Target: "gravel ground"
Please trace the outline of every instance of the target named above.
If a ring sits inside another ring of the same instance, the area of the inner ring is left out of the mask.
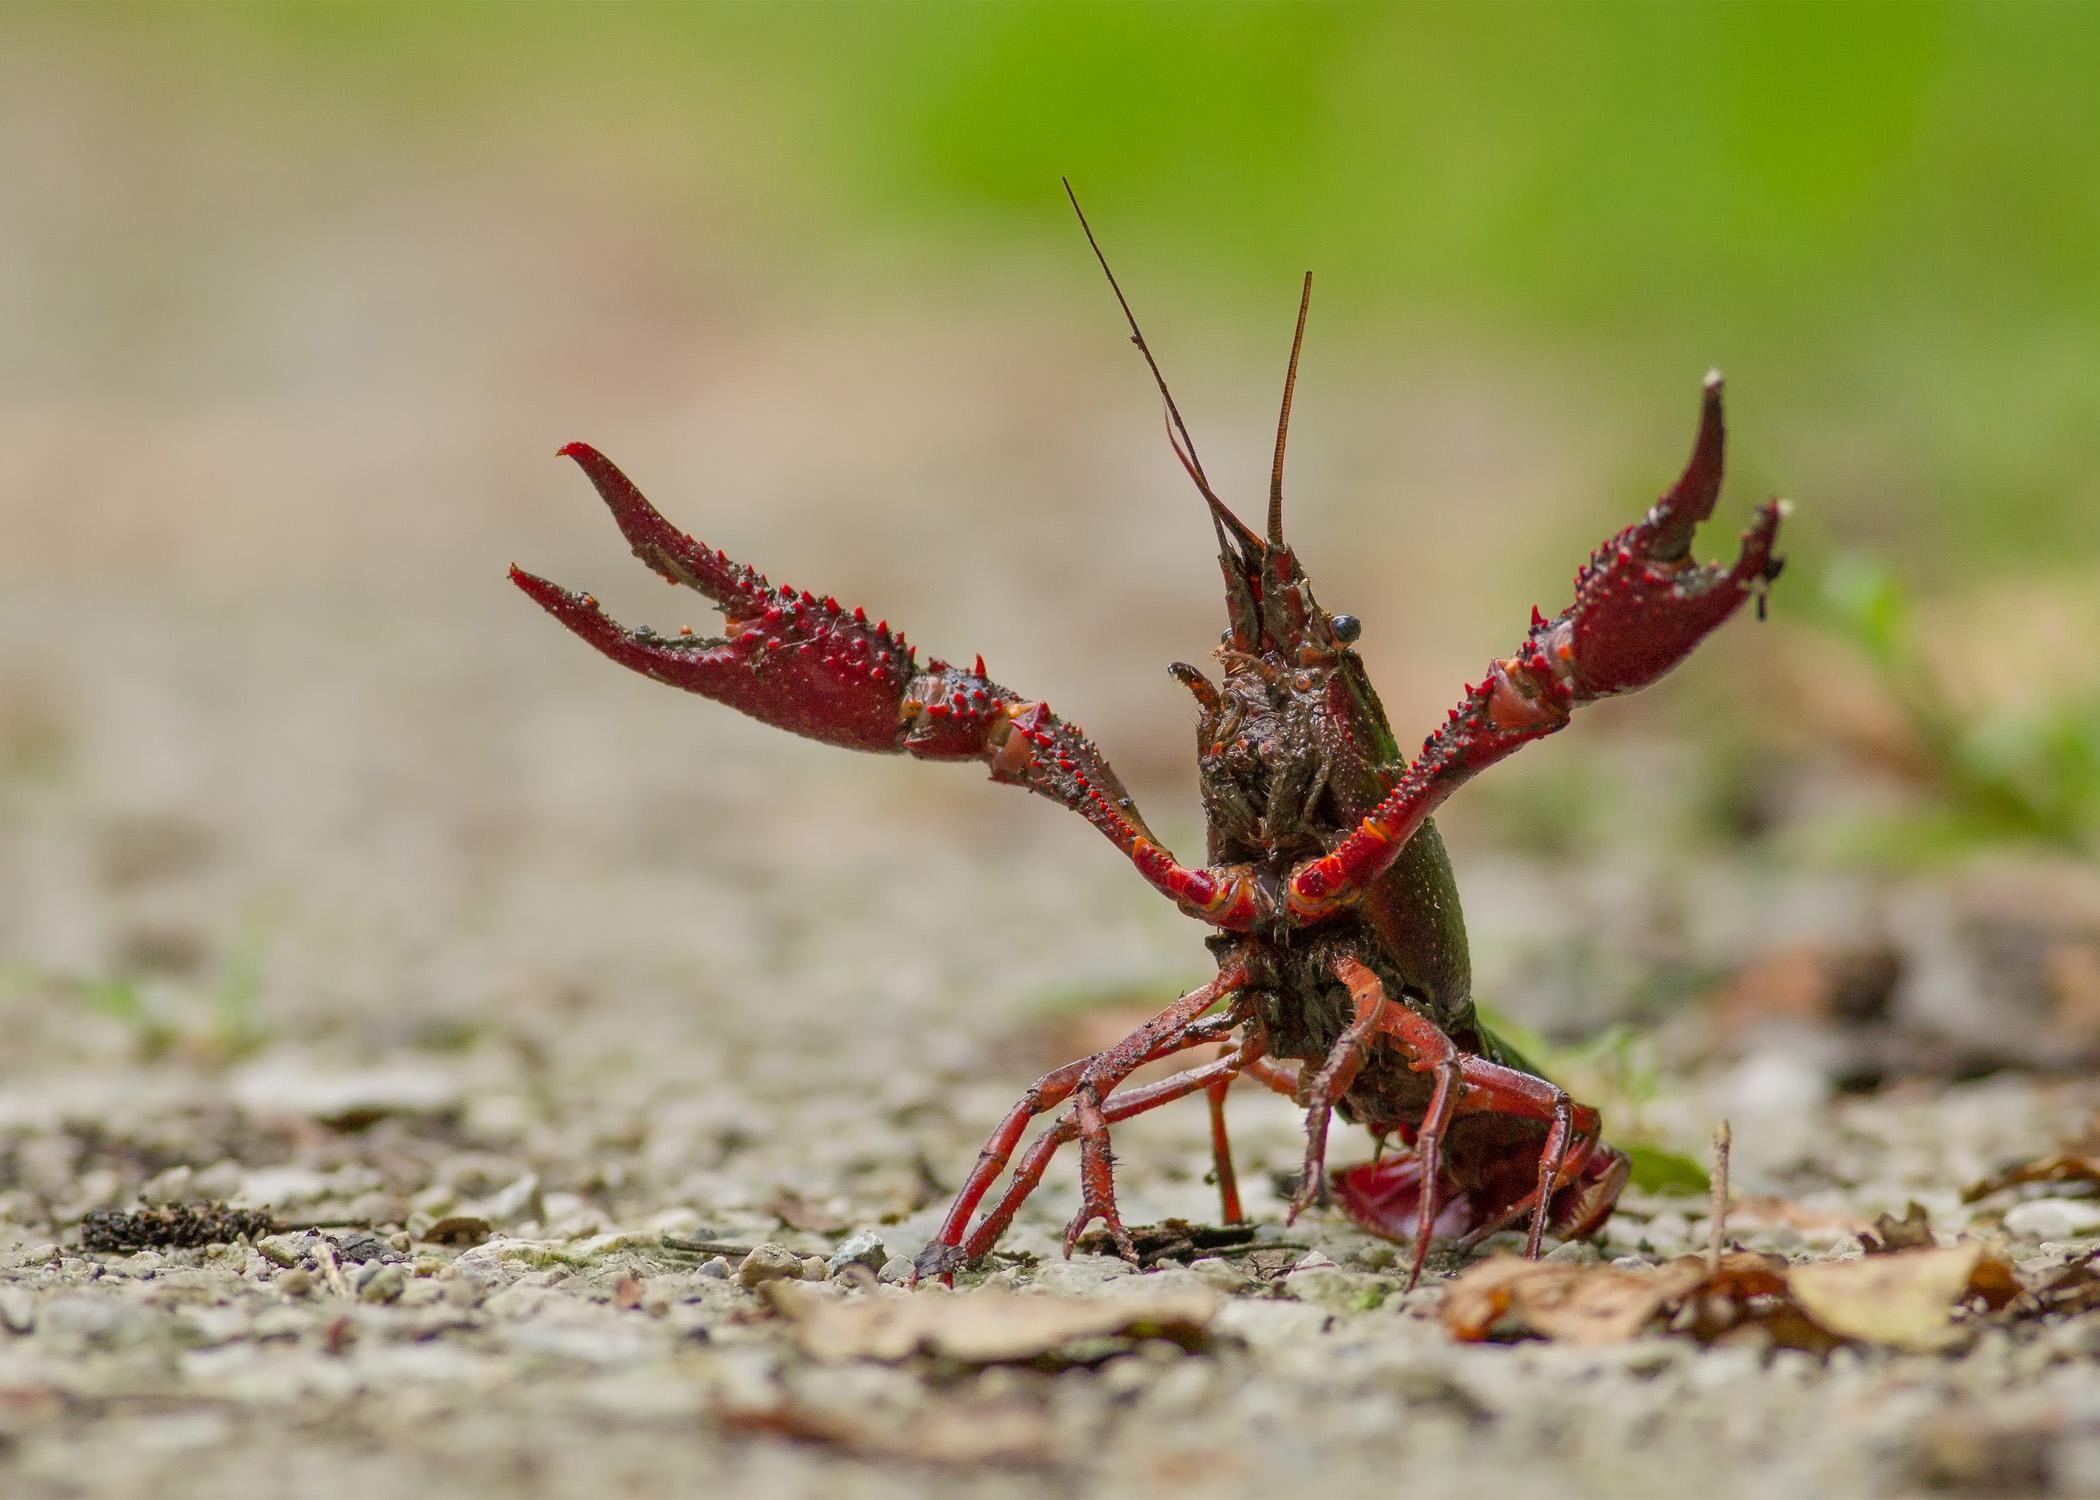
[[[1299,1122],[1285,1100],[1236,1095],[1231,1110],[1255,1239],[1146,1274],[1053,1248],[1076,1197],[1070,1163],[1055,1167],[985,1278],[1115,1309],[1169,1293],[1204,1303],[1201,1332],[1108,1326],[1042,1357],[854,1359],[812,1337],[805,1298],[916,1306],[882,1268],[919,1248],[988,1128],[1029,1081],[1205,975],[1199,938],[1073,820],[970,774],[801,745],[614,671],[505,589],[511,557],[676,627],[573,475],[543,456],[572,436],[595,440],[701,533],[781,575],[894,611],[923,640],[1044,694],[1098,734],[1166,837],[1193,847],[1185,700],[1159,669],[1201,651],[1218,608],[1200,514],[1161,449],[1144,385],[1090,279],[1084,328],[1037,282],[952,291],[962,252],[927,269],[923,305],[886,311],[849,289],[812,308],[755,268],[732,202],[695,230],[581,155],[373,150],[361,135],[289,153],[249,122],[164,124],[149,90],[93,89],[33,56],[0,58],[0,167],[38,184],[41,213],[0,242],[0,279],[28,330],[0,358],[0,1299],[0,1493],[11,1495],[442,1494],[1821,1494],[2100,1492],[2100,1314],[1969,1327],[1942,1353],[1798,1352],[1653,1335],[1606,1349],[1452,1342],[1436,1315],[1451,1265],[1403,1293],[1390,1248],[1316,1214],[1285,1233],[1271,1178],[1299,1158]],[[2095,1248],[2092,1199],[1959,1201],[1976,1177],[2057,1147],[2100,1107],[2100,1089],[2064,1065],[2100,1037],[2100,901],[2089,869],[1979,869],[1891,886],[1695,849],[1665,805],[1709,746],[1641,742],[1705,691],[1790,703],[1752,664],[1783,653],[1785,625],[1733,629],[1648,705],[1601,709],[1569,738],[1639,768],[1639,809],[1571,823],[1612,836],[1549,860],[1451,822],[1483,996],[1565,1040],[1630,1016],[1651,1039],[1656,1082],[1598,1097],[1613,1121],[1696,1155],[1720,1117],[1735,1125],[1736,1238],[1796,1258],[1854,1254],[1853,1229],[1916,1198],[1942,1234],[1998,1235],[2029,1276]],[[1425,725],[1598,533],[1578,516],[1656,452],[1645,496],[1680,452],[1696,374],[1634,414],[1539,365],[1418,348],[1308,375],[1294,455],[1300,534],[1329,604],[1364,616],[1366,656],[1399,724]],[[1120,1186],[1131,1223],[1214,1216],[1203,1111],[1191,1104],[1118,1129]],[[82,1220],[144,1199],[266,1205],[284,1229],[251,1246],[87,1253]],[[1186,357],[1214,470],[1260,473],[1275,380],[1266,336],[1259,369]],[[1704,1200],[1629,1196],[1597,1253],[1655,1261],[1705,1242]],[[1558,743],[1496,774],[1539,816],[1589,788]],[[863,1237],[861,1272],[752,1288],[722,1244],[798,1269]]]
[[[1435,1317],[1448,1267],[1403,1293],[1390,1248],[1319,1215],[1284,1233],[1270,1177],[1295,1161],[1298,1123],[1284,1100],[1237,1096],[1232,1109],[1258,1233],[1251,1243],[1138,1276],[1111,1259],[1053,1253],[1073,1192],[1066,1163],[1022,1216],[989,1280],[1107,1300],[1175,1287],[1223,1298],[1196,1348],[1142,1336],[1100,1338],[1065,1360],[869,1362],[811,1350],[716,1242],[828,1259],[857,1235],[871,1271],[918,1249],[983,1132],[1031,1075],[1201,972],[1195,937],[1043,807],[936,769],[824,754],[622,679],[501,596],[340,642],[317,672],[311,636],[259,629],[238,611],[168,610],[150,631],[78,617],[62,643],[12,659],[10,832],[0,849],[9,973],[0,1126],[0,1488],[11,1494],[1140,1492],[1157,1494],[1586,1493],[1711,1494],[2075,1493],[2100,1491],[2100,1315],[1973,1330],[1946,1354],[1802,1353],[1651,1335],[1615,1348],[1454,1344]],[[1847,1227],[1918,1199],[1942,1233],[2000,1234],[2030,1272],[2094,1247],[2091,1202],[1960,1204],[1966,1182],[2054,1147],[2100,1103],[2093,1085],[2012,1075],[1839,1095],[1816,1033],[1721,1033],[1710,1009],[1666,1034],[1684,1062],[1644,1114],[1667,1137],[1694,1144],[1721,1111],[1735,1119],[1738,1194],[1792,1204],[1795,1224],[1745,1217],[1740,1242],[1797,1257],[1856,1253]],[[1488,961],[1506,987],[1591,964],[1566,932],[1608,949],[1647,872],[1601,881],[1556,928],[1535,917],[1547,872],[1487,856],[1466,880],[1477,927],[1534,934],[1539,959]],[[261,1243],[123,1254],[79,1249],[81,1216],[144,1199],[267,1204],[288,1230]],[[1121,1182],[1131,1222],[1214,1216],[1200,1107],[1187,1107],[1120,1132]],[[1600,1253],[1656,1260],[1705,1243],[1705,1201],[1629,1196]],[[1754,902],[1755,921],[1696,924],[1681,938],[1723,971],[1810,918]],[[845,1271],[809,1294],[847,1301],[908,1295]],[[18,597],[6,605],[19,642],[45,614]],[[417,654],[417,641],[462,638],[477,652]]]

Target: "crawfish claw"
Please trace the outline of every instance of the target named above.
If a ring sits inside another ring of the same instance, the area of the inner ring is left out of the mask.
[[[637,556],[664,579],[704,594],[723,614],[727,625],[721,638],[666,637],[646,628],[627,630],[603,614],[594,599],[513,567],[511,581],[569,629],[608,657],[655,680],[712,698],[763,722],[815,740],[865,751],[910,753],[932,759],[965,758],[981,754],[988,727],[1010,693],[972,674],[936,661],[923,671],[902,635],[829,597],[770,584],[764,575],[674,528],[611,461],[586,444],[573,443],[560,450],[587,474]]]
[[[1576,578],[1576,600],[1540,643],[1562,663],[1578,702],[1625,693],[1649,685],[1683,660],[1697,644],[1754,593],[1759,596],[1781,568],[1771,551],[1785,506],[1775,500],[1760,507],[1732,567],[1699,565],[1690,556],[1694,530],[1712,513],[1720,491],[1725,443],[1721,380],[1717,371],[1706,378],[1698,436],[1681,476],[1644,517],[1598,549]]]

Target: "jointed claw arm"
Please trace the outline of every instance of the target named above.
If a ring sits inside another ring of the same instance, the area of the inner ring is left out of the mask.
[[[1425,819],[1461,784],[1527,743],[1563,728],[1577,706],[1647,686],[1682,661],[1702,639],[1779,574],[1781,562],[1771,554],[1784,503],[1772,500],[1759,508],[1732,567],[1698,565],[1691,559],[1692,532],[1712,513],[1721,485],[1724,441],[1720,377],[1706,381],[1700,429],[1683,476],[1643,517],[1597,551],[1577,577],[1574,603],[1554,620],[1533,613],[1533,629],[1516,652],[1493,663],[1486,678],[1468,692],[1381,803],[1328,854],[1307,861],[1292,872],[1283,896],[1288,914],[1301,921],[1319,920],[1347,903],[1388,868]]]
[[[612,659],[658,681],[706,696],[777,727],[837,746],[937,760],[978,760],[988,765],[993,780],[1025,787],[1081,813],[1126,855],[1146,879],[1191,914],[1226,929],[1251,927],[1261,914],[1253,880],[1245,870],[1185,868],[1154,840],[1113,769],[1080,729],[986,676],[981,656],[970,669],[933,659],[922,669],[903,636],[830,598],[770,585],[764,576],[672,527],[621,471],[589,445],[574,443],[560,451],[584,469],[640,559],[669,582],[691,587],[714,601],[728,622],[723,638],[666,637],[646,628],[627,630],[602,613],[595,600],[513,567],[512,581],[571,631]]]

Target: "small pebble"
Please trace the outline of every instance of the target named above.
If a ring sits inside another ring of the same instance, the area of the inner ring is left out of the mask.
[[[168,1205],[188,1202],[195,1196],[194,1175],[193,1169],[186,1165],[178,1165],[164,1170],[147,1181],[139,1190],[140,1201],[149,1205]]]
[[[2062,1198],[2039,1198],[2017,1204],[2004,1213],[2003,1223],[2007,1232],[2016,1236],[2044,1241],[2060,1241],[2074,1239],[2100,1228],[2100,1203]]]
[[[30,1294],[18,1287],[0,1288],[0,1324],[12,1333],[27,1334],[33,1329],[35,1318],[35,1304]]]
[[[787,1248],[773,1243],[765,1243],[754,1248],[737,1268],[736,1279],[742,1287],[751,1288],[771,1281],[802,1278],[802,1258]]]
[[[913,1263],[905,1257],[897,1256],[890,1258],[883,1263],[879,1273],[879,1280],[886,1284],[900,1285],[909,1283],[913,1272]]]
[[[259,1254],[279,1267],[290,1269],[299,1266],[303,1258],[303,1252],[296,1237],[282,1234],[266,1236],[256,1243],[255,1248]]]
[[[479,1208],[479,1216],[494,1224],[505,1225],[539,1217],[543,1214],[538,1173],[526,1173],[486,1200]]]
[[[835,1276],[847,1265],[856,1264],[864,1266],[871,1271],[879,1272],[888,1259],[886,1245],[878,1233],[864,1228],[842,1242],[828,1259],[827,1266],[830,1273]]]
[[[370,1233],[353,1230],[342,1234],[334,1241],[339,1259],[342,1263],[366,1263],[384,1259],[392,1249],[387,1242]]]
[[[1648,1224],[1646,1238],[1659,1247],[1681,1247],[1690,1241],[1690,1224],[1686,1215],[1673,1211],[1665,1211],[1652,1217]]]
[[[291,1269],[275,1279],[274,1285],[287,1297],[299,1298],[311,1295],[315,1286],[315,1279],[311,1273],[303,1269]]]
[[[1208,1284],[1226,1291],[1234,1291],[1248,1284],[1250,1277],[1232,1262],[1218,1257],[1207,1256],[1198,1258],[1191,1263],[1188,1269]]]
[[[822,1282],[829,1279],[830,1272],[826,1262],[822,1257],[810,1256],[803,1260],[801,1270],[802,1279],[811,1282]]]
[[[718,1255],[704,1261],[698,1269],[698,1276],[713,1279],[729,1279],[733,1271],[727,1259]]]
[[[390,1303],[399,1299],[410,1278],[407,1265],[396,1263],[382,1265],[372,1274],[361,1279],[358,1289],[359,1300],[370,1303]]]

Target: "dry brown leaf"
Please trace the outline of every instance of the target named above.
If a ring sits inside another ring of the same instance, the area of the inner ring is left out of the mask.
[[[1442,1310],[1447,1329],[1460,1340],[1479,1341],[1500,1333],[1530,1333],[1561,1342],[1590,1346],[1625,1341],[1674,1317],[1674,1329],[1707,1342],[1748,1328],[1783,1346],[1821,1351],[1845,1340],[1918,1351],[1944,1348],[1959,1336],[1954,1315],[1972,1298],[1995,1310],[2013,1301],[2022,1291],[2008,1260],[1979,1242],[1943,1249],[1895,1249],[1860,1259],[1789,1264],[1777,1258],[1738,1250],[1722,1256],[1717,1266],[1700,1256],[1686,1255],[1652,1270],[1529,1262],[1507,1254],[1476,1265],[1452,1282]]]
[[[2008,1262],[1977,1241],[1939,1249],[1901,1251],[1852,1260],[1808,1262],[1788,1267],[1786,1287],[1803,1312],[1832,1333],[1851,1340],[1902,1349],[1928,1351],[1946,1347],[1958,1337],[1953,1314],[1970,1295],[2007,1300],[2019,1290]]]
[[[1887,1213],[1878,1215],[1870,1231],[1861,1232],[1858,1237],[1863,1251],[1868,1255],[1883,1255],[1907,1250],[1936,1248],[1937,1242],[1930,1227],[1927,1211],[1913,1200],[1908,1205],[1904,1217],[1900,1220]]]
[[[1047,1464],[1057,1457],[1050,1420],[1039,1406],[1010,1399],[957,1403],[945,1400],[896,1421],[864,1413],[826,1410],[784,1402],[768,1407],[736,1408],[723,1413],[722,1421],[737,1429],[830,1446],[859,1456],[943,1465],[1009,1464]]]
[[[1470,1268],[1451,1283],[1443,1305],[1445,1328],[1462,1341],[1480,1341],[1508,1325],[1555,1340],[1587,1346],[1625,1341],[1647,1328],[1663,1310],[1698,1288],[1707,1277],[1705,1261],[1691,1256],[1653,1270],[1637,1271],[1608,1266],[1583,1266],[1530,1261],[1504,1253]]]
[[[2057,1313],[2072,1315],[2100,1309],[2100,1251],[2082,1260],[2063,1267],[2029,1295],[2028,1306],[2035,1315]]]
[[[2009,1187],[2033,1182],[2079,1182],[2100,1185],[2100,1153],[2069,1152],[2050,1156],[2009,1169],[1971,1186],[1963,1194],[1964,1202],[1973,1202]]]
[[[1219,1306],[1216,1294],[1196,1289],[1099,1298],[1015,1294],[988,1288],[966,1293],[868,1296],[842,1302],[811,1287],[782,1282],[766,1288],[774,1307],[793,1323],[799,1344],[814,1359],[899,1361],[922,1353],[974,1364],[1023,1362],[1054,1355],[1077,1341],[1118,1337],[1155,1337],[1197,1349],[1207,1340],[1206,1327]]]
[[[1695,1290],[1700,1296],[1718,1296],[1741,1300],[1784,1294],[1787,1263],[1782,1257],[1743,1250],[1733,1250],[1721,1256],[1718,1264]],[[1693,1268],[1706,1268],[1709,1263],[1703,1255],[1684,1255],[1671,1262],[1669,1266],[1688,1278]]]

